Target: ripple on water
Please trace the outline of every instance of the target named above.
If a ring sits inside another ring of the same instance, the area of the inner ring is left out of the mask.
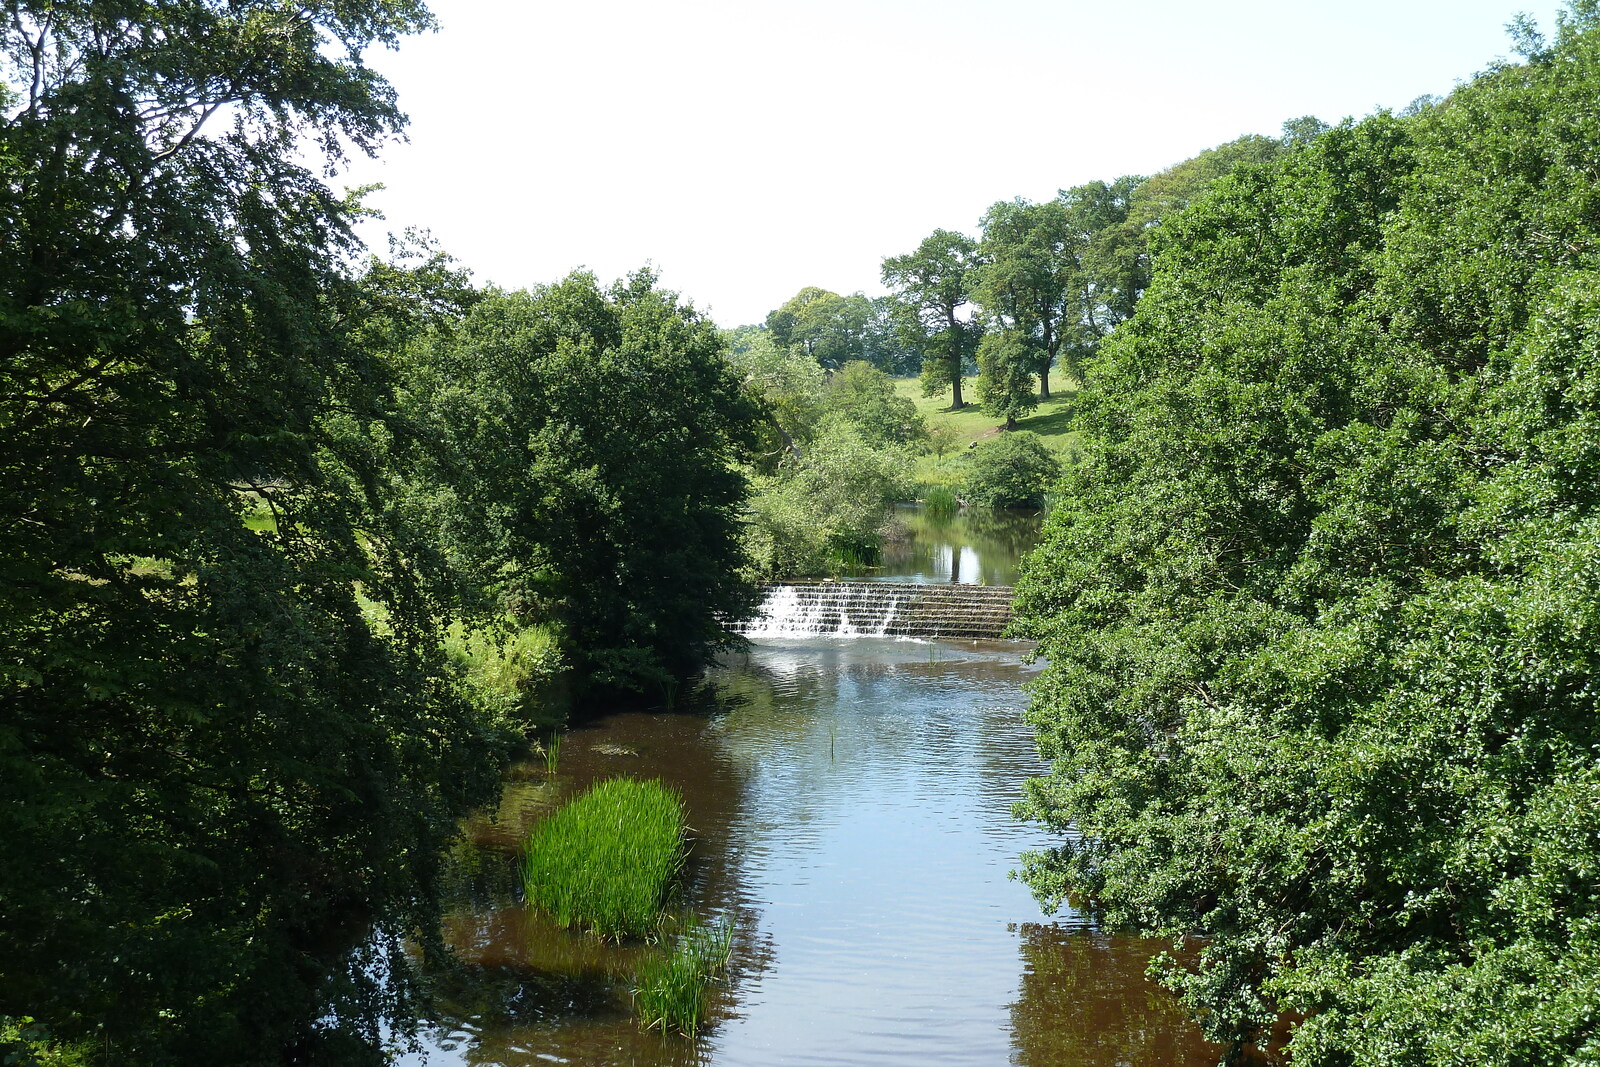
[[[1143,977],[1144,964],[1161,945],[1107,937],[1074,915],[1042,916],[1027,889],[1009,877],[1022,851],[1051,843],[1036,827],[1015,823],[1008,813],[1025,780],[1044,771],[1022,717],[1029,668],[1019,645],[811,639],[762,643],[710,673],[716,703],[699,714],[620,713],[575,731],[564,745],[558,780],[506,807],[513,821],[547,809],[551,799],[613,772],[658,776],[682,790],[698,838],[685,876],[691,903],[702,912],[735,916],[739,929],[718,1025],[698,1042],[640,1032],[626,1016],[630,954],[550,930],[510,901],[456,915],[447,933],[487,978],[510,981],[512,992],[460,1002],[460,1016],[432,1043],[435,1064],[523,1065],[545,1063],[685,1065],[846,1064],[861,1067],[938,1064],[1096,1065],[1128,1062],[1157,1067],[1214,1063],[1216,1054]],[[571,989],[547,983],[550,973],[581,977]]]

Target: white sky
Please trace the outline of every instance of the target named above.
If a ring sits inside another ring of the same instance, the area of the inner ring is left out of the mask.
[[[583,265],[607,281],[651,260],[663,279],[725,327],[757,321],[805,285],[878,294],[881,258],[909,251],[938,226],[976,234],[978,217],[996,199],[1048,199],[1060,188],[1127,173],[1151,173],[1244,133],[1276,134],[1284,120],[1309,113],[1330,122],[1439,93],[1512,52],[1503,26],[1521,9],[1553,32],[1556,0],[1123,0],[1121,4],[1083,0],[812,0],[779,4],[763,0],[432,0],[443,29],[368,58],[395,86],[412,121],[408,140],[350,168],[342,182],[386,184],[369,202],[387,215],[366,232],[376,249],[387,231],[424,226],[481,281],[514,288],[552,281]]]

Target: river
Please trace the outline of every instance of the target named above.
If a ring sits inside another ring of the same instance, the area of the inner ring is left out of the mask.
[[[1045,771],[1021,717],[1032,667],[1018,644],[814,637],[764,641],[719,663],[675,711],[617,713],[574,730],[565,738],[556,774],[524,764],[509,778],[500,812],[473,821],[461,858],[461,900],[445,931],[464,966],[450,981],[446,1019],[422,1036],[428,1063],[487,1065],[908,1065],[1209,1065],[1219,1057],[1162,991],[1143,979],[1145,962],[1165,945],[1106,934],[1068,907],[1046,915],[1012,874],[1023,851],[1048,846],[1048,836],[1008,814],[1024,780]],[[700,916],[732,918],[738,926],[728,979],[719,990],[713,1026],[697,1040],[639,1030],[629,1016],[626,978],[637,950],[611,948],[554,928],[516,900],[511,856],[527,827],[565,796],[612,774],[659,777],[682,791],[694,835],[683,898]],[[950,534],[971,575],[1010,575],[993,544]]]

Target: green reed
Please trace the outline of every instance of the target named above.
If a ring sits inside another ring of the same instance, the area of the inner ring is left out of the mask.
[[[726,970],[735,928],[732,919],[725,919],[703,926],[691,914],[668,952],[645,959],[637,968],[633,996],[635,1013],[645,1027],[676,1031],[693,1038],[702,1026],[710,1008],[709,986]]]
[[[657,780],[639,780],[619,777],[600,782],[533,828],[527,841],[522,870],[525,898],[563,925],[583,927],[611,940],[643,936],[655,928],[671,884],[682,863],[685,851],[684,809],[678,795]]]
[[[541,744],[541,753],[547,775],[554,776],[557,772],[559,763],[560,753],[563,737],[559,734],[553,734]]]
[[[955,514],[959,508],[959,502],[953,490],[946,486],[927,486],[922,496],[922,503],[927,514],[934,517],[947,517]]]

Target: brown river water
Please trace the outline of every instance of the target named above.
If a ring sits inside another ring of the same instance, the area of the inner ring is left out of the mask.
[[[1222,1049],[1204,1042],[1165,992],[1142,977],[1148,959],[1167,944],[1107,934],[1068,907],[1047,915],[1012,874],[1023,851],[1050,845],[1049,835],[1009,815],[1024,779],[1044,772],[1025,723],[1026,646],[1013,642],[959,643],[821,636],[758,641],[748,653],[727,657],[675,711],[617,713],[574,730],[565,738],[554,777],[540,763],[521,766],[509,777],[500,811],[473,821],[461,857],[461,902],[446,926],[463,968],[447,981],[446,1016],[401,1063],[451,1065],[851,1065],[889,1067],[936,1064],[1197,1067],[1216,1063]],[[531,823],[594,780],[618,774],[660,778],[682,792],[694,833],[682,902],[704,918],[730,917],[737,925],[729,975],[719,988],[712,1026],[696,1039],[641,1030],[631,1018],[627,985],[637,948],[615,948],[553,927],[518,902],[514,877],[515,848]]]

